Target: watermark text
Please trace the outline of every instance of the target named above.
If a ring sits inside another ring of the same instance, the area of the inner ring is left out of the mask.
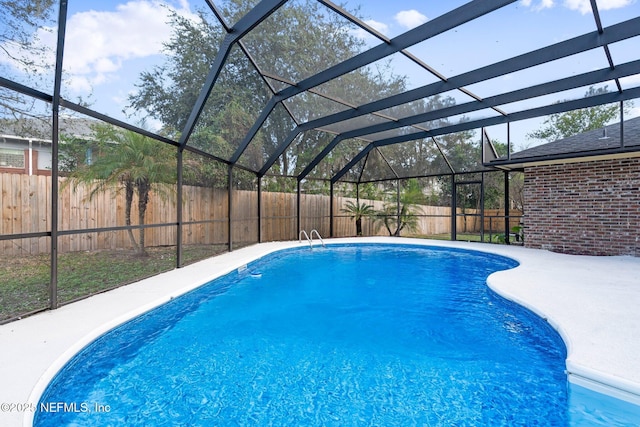
[[[28,403],[0,402],[0,412],[35,412],[37,411],[51,413],[106,413],[111,411],[110,405],[96,402],[52,402]]]

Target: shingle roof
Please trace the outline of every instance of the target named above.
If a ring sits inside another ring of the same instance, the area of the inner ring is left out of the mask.
[[[510,156],[512,160],[537,160],[541,158],[571,154],[576,154],[576,157],[580,157],[580,154],[587,154],[594,151],[607,150],[621,148],[620,122],[617,123],[598,129],[586,132],[514,153]],[[623,122],[624,148],[637,147],[640,151],[640,116]]]
[[[32,138],[41,139],[50,142],[51,136],[51,125],[48,119],[36,119],[31,118],[27,119],[11,120],[0,119],[0,134],[15,137],[18,139],[27,139]],[[70,136],[81,137],[90,137],[93,133],[92,126],[99,122],[93,119],[60,116],[60,132]]]

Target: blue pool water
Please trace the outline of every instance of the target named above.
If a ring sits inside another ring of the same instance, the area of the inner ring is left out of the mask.
[[[60,371],[42,395],[34,426],[172,426],[176,425],[385,426],[435,425],[490,426],[573,425],[564,370],[565,348],[558,335],[541,319],[490,292],[485,281],[491,272],[515,267],[518,263],[503,257],[476,252],[420,246],[380,245],[338,245],[325,248],[295,249],[272,254],[135,319],[101,336],[77,355]],[[64,406],[46,406],[61,401]]]

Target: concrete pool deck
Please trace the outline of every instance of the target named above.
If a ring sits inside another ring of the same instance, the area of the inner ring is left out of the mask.
[[[503,296],[525,306],[547,320],[562,336],[567,346],[567,370],[570,382],[640,405],[640,257],[594,257],[565,255],[513,246],[398,238],[373,237],[352,239],[326,239],[325,243],[406,243],[471,249],[508,256],[520,262],[520,266],[511,270],[495,273],[488,278],[489,286]],[[22,410],[21,405],[35,404],[51,378],[75,353],[102,333],[135,316],[271,252],[291,247],[308,246],[307,242],[275,242],[255,245],[215,257],[61,307],[0,326],[0,405],[0,426],[30,425],[30,410]]]

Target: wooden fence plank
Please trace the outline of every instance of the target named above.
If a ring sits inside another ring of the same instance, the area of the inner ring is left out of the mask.
[[[12,209],[13,187],[11,177],[7,175],[2,175],[0,192],[0,201],[1,229],[3,234],[14,234],[12,214]],[[3,253],[8,254],[14,252],[12,241],[9,240],[3,241],[0,247],[2,247]]]
[[[38,232],[48,231],[51,230],[51,211],[52,207],[51,200],[51,193],[52,179],[49,175],[38,180],[37,196],[38,214],[41,223]],[[51,242],[51,238],[39,239],[38,249],[38,253],[49,253]]]

